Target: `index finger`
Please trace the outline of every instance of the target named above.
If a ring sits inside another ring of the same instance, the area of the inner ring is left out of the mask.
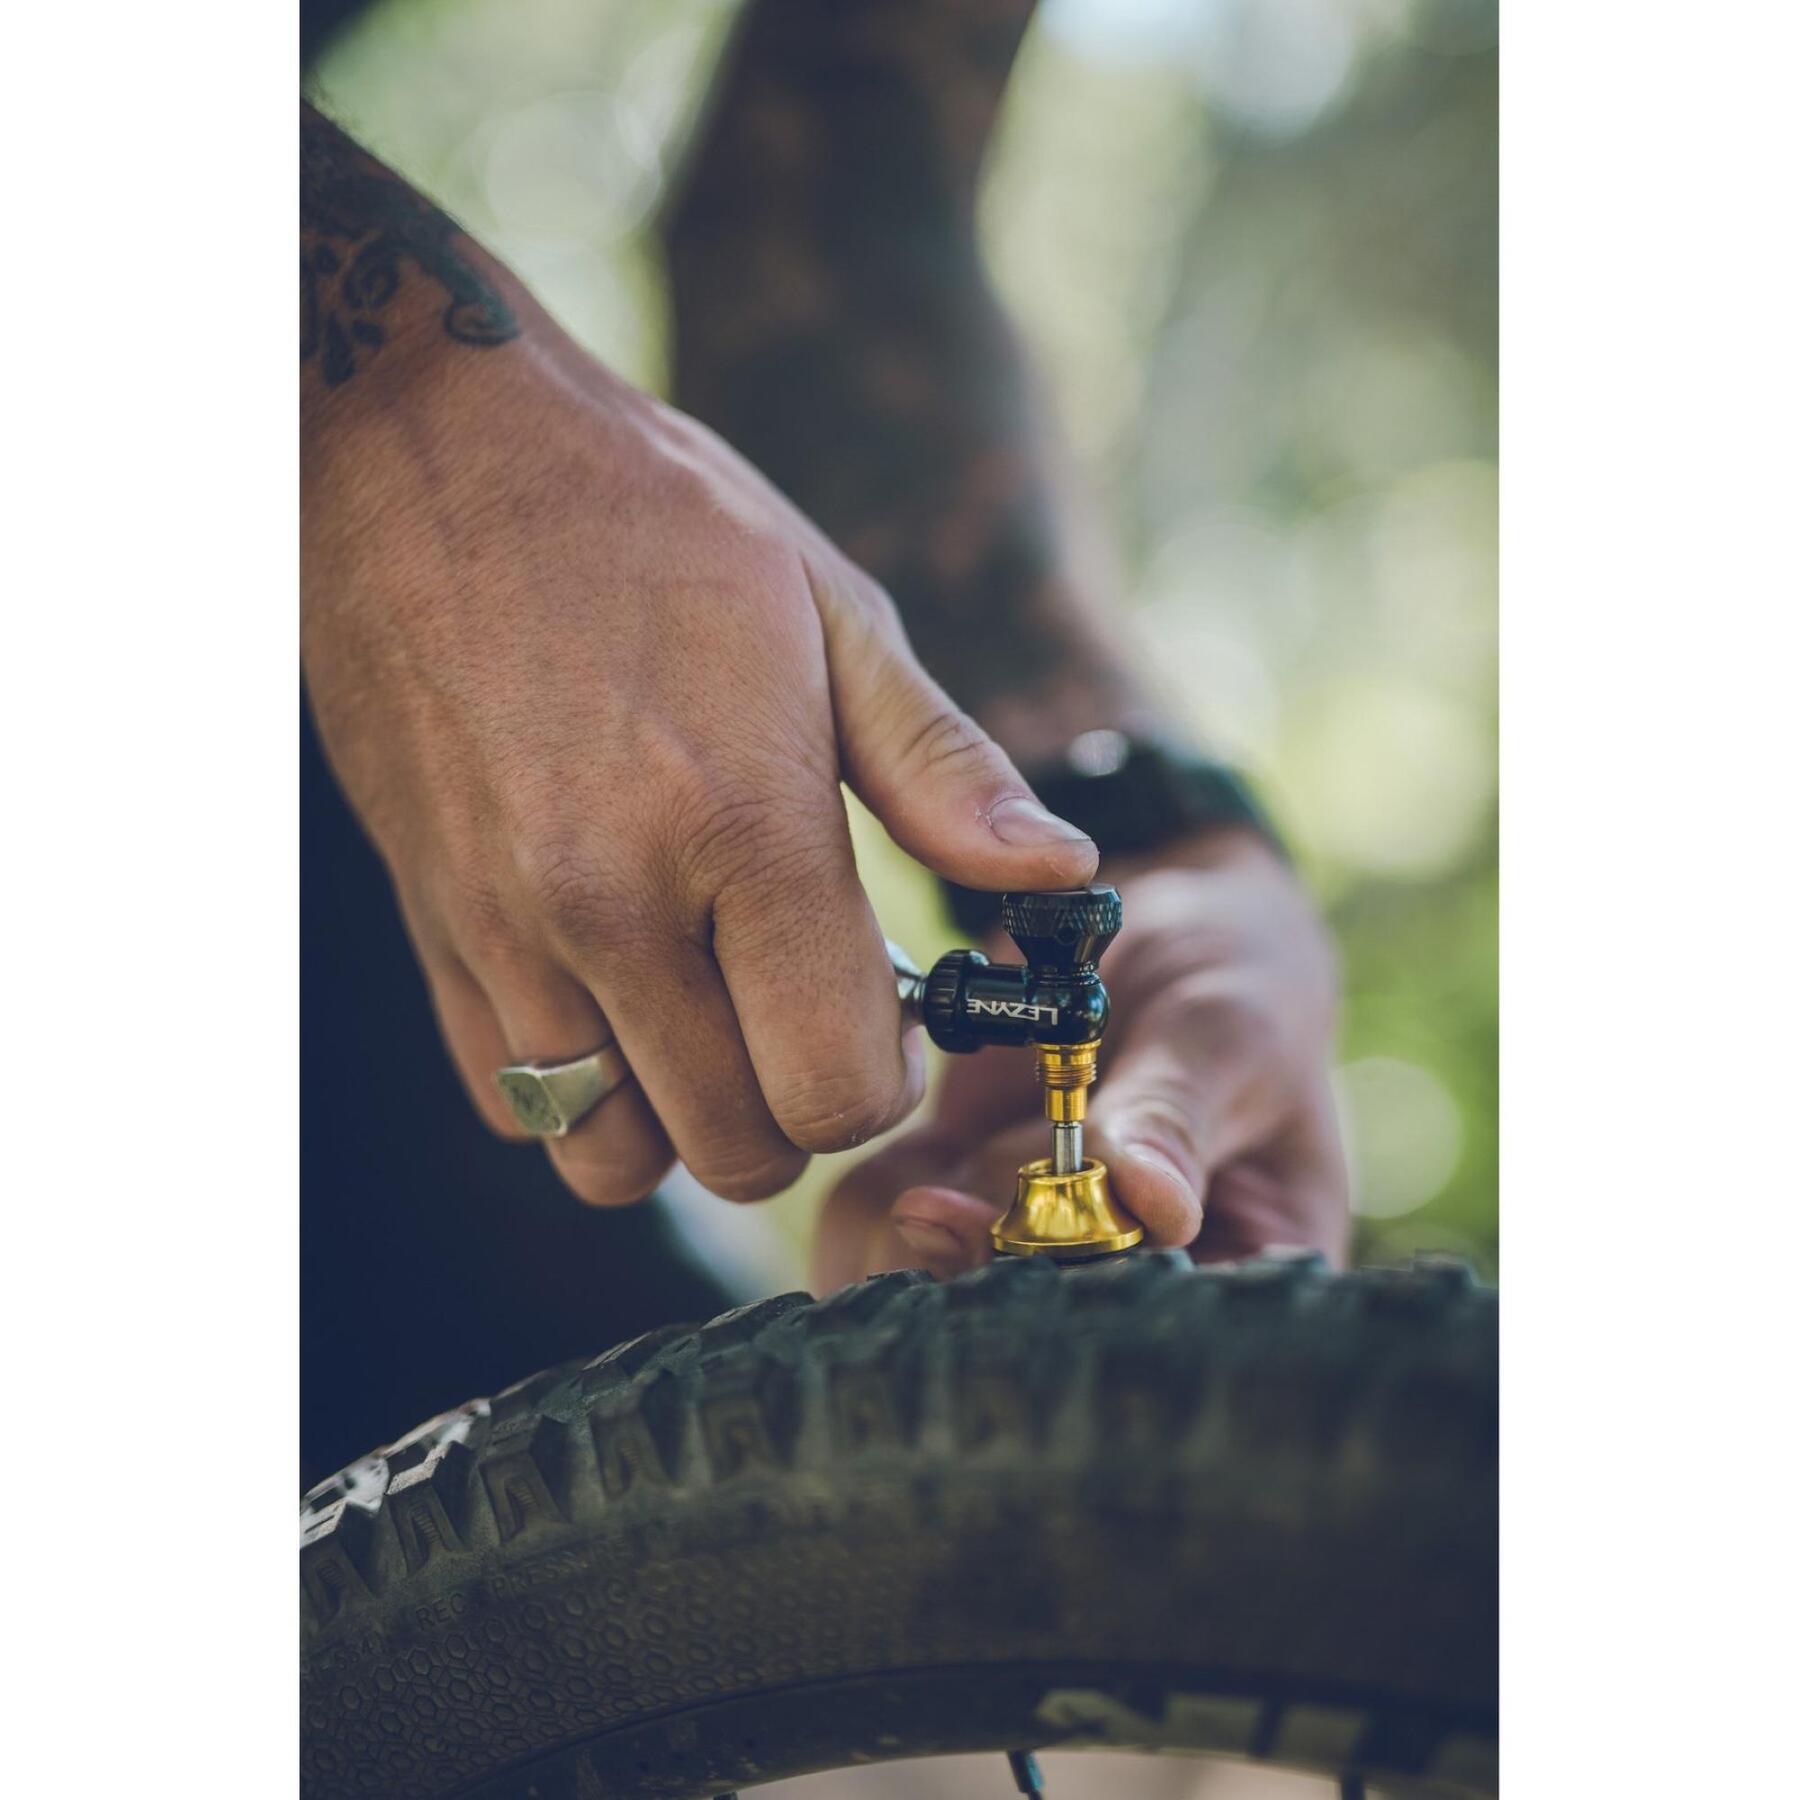
[[[713,947],[768,1106],[788,1139],[807,1151],[836,1151],[859,1145],[901,1121],[923,1097],[923,1051],[904,1045],[896,981],[879,925],[858,877],[841,792],[825,777],[817,790],[762,812],[755,853],[741,858],[743,874],[720,891],[713,904]]]

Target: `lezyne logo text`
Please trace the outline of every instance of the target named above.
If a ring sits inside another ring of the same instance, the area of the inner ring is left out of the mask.
[[[997,1016],[1035,1022],[1057,1023],[1059,1013],[1056,1006],[999,1000],[989,1000],[971,997],[967,1003],[970,1014]]]

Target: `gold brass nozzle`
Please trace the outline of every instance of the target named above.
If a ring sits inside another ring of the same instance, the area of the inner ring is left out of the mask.
[[[1016,1255],[1047,1254],[1059,1260],[1078,1260],[1130,1248],[1143,1241],[1143,1228],[1116,1207],[1110,1195],[1106,1167],[1091,1158],[1072,1174],[1053,1173],[1051,1159],[1034,1160],[1019,1170],[1014,1206],[989,1231],[997,1252]]]
[[[1081,1155],[1081,1127],[1086,1115],[1087,1088],[1096,1080],[1098,1040],[1081,1045],[1037,1045],[1037,1071],[1044,1093],[1044,1110],[1052,1125],[1054,1156],[1026,1164],[1019,1172],[1014,1202],[1008,1213],[989,1230],[997,1252],[1019,1255],[1047,1254],[1059,1259],[1076,1260],[1130,1248],[1143,1240],[1143,1228],[1118,1209],[1111,1198],[1105,1165]]]

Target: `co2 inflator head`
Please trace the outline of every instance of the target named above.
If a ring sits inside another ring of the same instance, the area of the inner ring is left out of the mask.
[[[979,951],[954,950],[938,960],[922,984],[918,1016],[934,1043],[950,1053],[967,1054],[988,1045],[1097,1043],[1107,1026],[1108,998],[1097,971],[1098,960],[1120,930],[1123,908],[1115,888],[1095,886],[1047,893],[1009,893],[1002,898],[1002,922],[1024,958],[1023,964],[995,964]]]
[[[968,1054],[990,1045],[1033,1046],[1051,1132],[1052,1155],[1021,1167],[1012,1207],[991,1232],[997,1250],[1009,1254],[1047,1254],[1059,1260],[1080,1260],[1129,1248],[1143,1240],[1142,1228],[1119,1211],[1111,1199],[1105,1166],[1082,1153],[1087,1091],[1096,1077],[1099,1045],[1109,1017],[1109,1000],[1096,966],[1122,925],[1122,903],[1115,888],[1098,884],[1079,889],[1004,895],[1001,920],[1025,959],[1022,964],[997,964],[976,950],[949,951],[924,975],[896,958],[904,1010],[923,1025],[935,1045],[952,1054]]]

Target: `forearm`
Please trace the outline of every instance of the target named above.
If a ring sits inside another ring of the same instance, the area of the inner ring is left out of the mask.
[[[1105,567],[1086,565],[1057,445],[1023,351],[984,274],[975,228],[977,175],[1031,0],[758,0],[745,21],[667,234],[677,329],[677,398],[753,459],[894,595],[919,656],[949,689],[1025,762],[1056,753],[1078,732],[1098,726],[1154,729],[1156,708],[1124,656]]]

